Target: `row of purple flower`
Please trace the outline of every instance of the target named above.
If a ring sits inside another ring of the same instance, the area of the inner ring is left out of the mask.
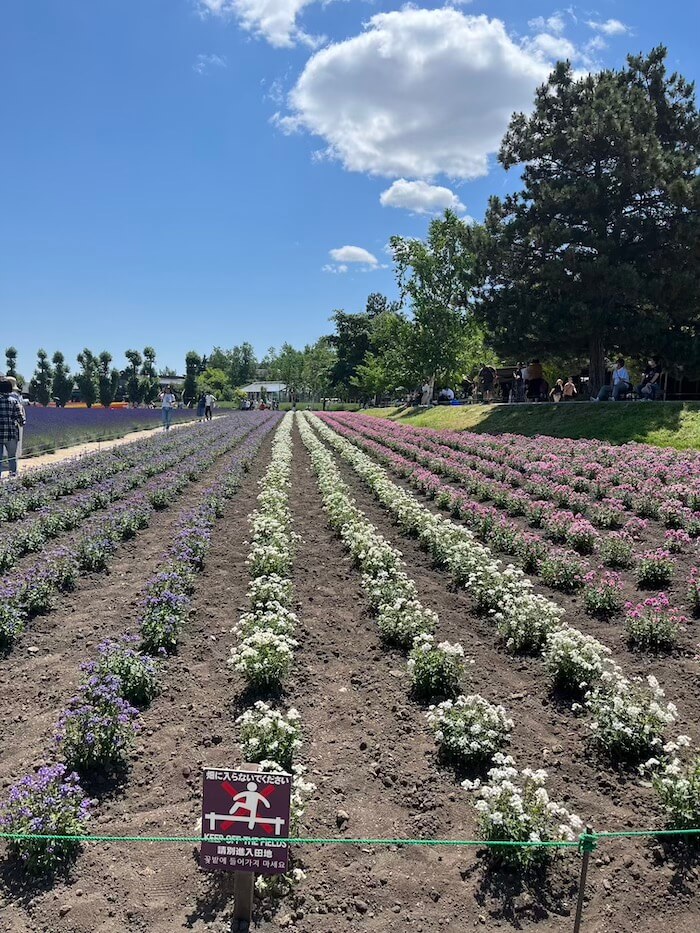
[[[0,808],[0,829],[17,837],[10,840],[10,852],[33,874],[50,874],[76,854],[80,842],[63,839],[26,838],[38,835],[66,836],[85,834],[88,818],[97,801],[90,800],[80,782],[97,775],[108,775],[125,766],[128,752],[139,727],[140,712],[158,693],[162,659],[177,646],[179,636],[191,610],[191,597],[197,572],[202,568],[211,540],[213,526],[252,461],[265,435],[274,427],[280,416],[272,412],[260,413],[224,468],[224,477],[203,491],[197,507],[185,509],[178,522],[176,537],[161,559],[161,569],[150,578],[144,590],[138,632],[100,644],[98,659],[81,665],[85,680],[58,719],[51,755],[59,760],[23,778],[11,788],[6,802]]]

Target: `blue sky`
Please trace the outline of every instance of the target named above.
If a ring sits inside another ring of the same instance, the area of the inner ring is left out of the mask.
[[[510,111],[524,108],[555,57],[571,57],[579,70],[623,64],[625,54],[666,43],[671,66],[696,79],[700,7],[694,0],[601,0],[579,6],[511,0],[477,0],[448,7],[353,0],[323,3],[294,0],[8,0],[0,5],[0,127],[0,349],[12,343],[20,350],[19,370],[30,376],[38,347],[63,350],[72,365],[79,348],[110,349],[120,367],[126,347],[156,346],[159,364],[181,369],[185,351],[250,340],[259,352],[288,340],[299,346],[326,332],[332,309],[360,310],[369,291],[396,292],[385,244],[392,233],[423,236],[431,213],[447,205],[480,220],[489,195],[518,182],[497,169],[494,152]]]

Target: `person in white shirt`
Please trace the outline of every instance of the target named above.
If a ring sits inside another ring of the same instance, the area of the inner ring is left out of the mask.
[[[612,396],[612,401],[618,401],[621,395],[626,394],[631,391],[632,386],[629,373],[626,368],[624,359],[620,357],[617,360],[612,375],[612,386],[602,386],[597,396],[592,399],[594,401],[606,401]]]
[[[205,394],[205,420],[212,420],[212,415],[214,406],[216,402],[215,397],[210,393]]]
[[[162,408],[162,421],[166,432],[170,429],[172,411],[177,403],[175,395],[174,395],[170,386],[166,386],[164,391],[160,396]]]

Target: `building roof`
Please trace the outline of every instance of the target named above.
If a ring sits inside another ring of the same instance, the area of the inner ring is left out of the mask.
[[[259,393],[263,387],[268,392],[284,392],[287,388],[286,384],[282,382],[260,380],[241,387],[243,392],[250,393]]]

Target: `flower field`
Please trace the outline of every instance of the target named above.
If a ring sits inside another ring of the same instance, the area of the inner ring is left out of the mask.
[[[161,411],[150,409],[115,408],[106,409],[99,407],[89,409],[81,408],[45,408],[39,406],[27,408],[27,422],[24,432],[23,453],[26,458],[74,445],[117,438],[136,431],[145,430],[159,426],[161,421]],[[172,414],[173,423],[193,420],[197,414],[191,410],[175,410]]]
[[[0,487],[0,678],[3,712],[0,740],[0,826],[4,832],[150,837],[199,835],[201,768],[253,762],[294,773],[292,834],[340,841],[333,846],[295,845],[289,874],[256,882],[257,928],[334,933],[343,930],[572,930],[580,865],[575,843],[586,825],[599,832],[699,826],[700,461],[696,453],[545,438],[493,437],[417,429],[346,412],[237,414],[27,474]],[[190,845],[15,839],[0,843],[0,932],[230,930],[231,889],[199,871]],[[699,923],[697,846],[646,837],[602,839],[591,864],[582,929],[627,933],[695,929]],[[442,839],[524,843],[521,847],[466,848],[429,845]]]

